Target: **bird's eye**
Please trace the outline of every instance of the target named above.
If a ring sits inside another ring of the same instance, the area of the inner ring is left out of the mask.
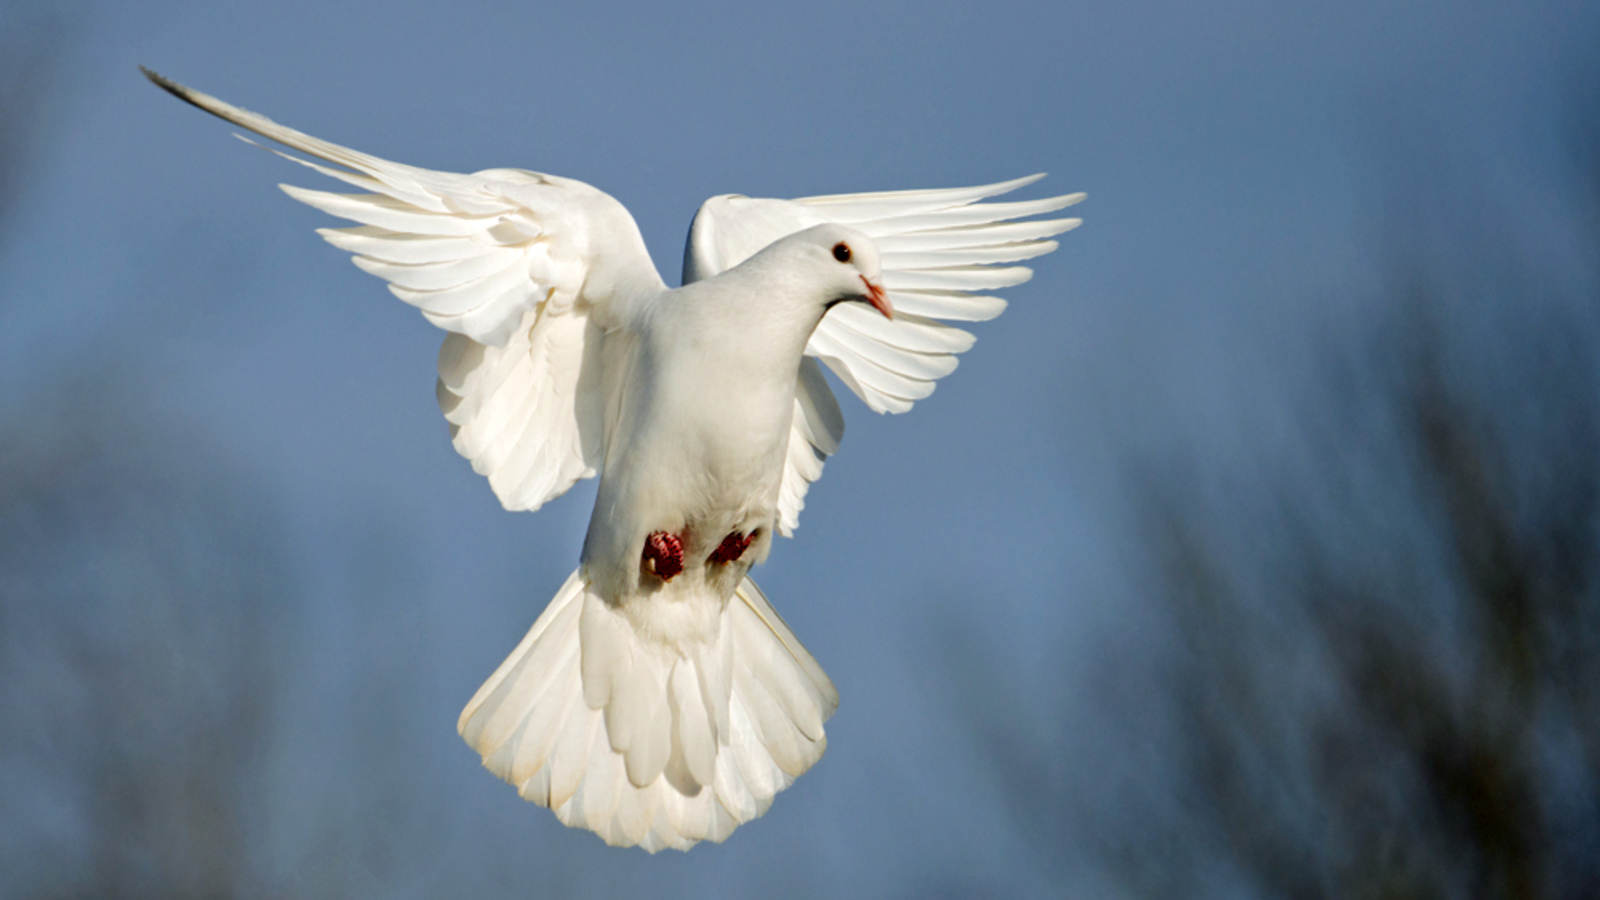
[[[845,242],[839,242],[832,249],[832,253],[835,259],[842,263],[848,263],[851,259],[852,255],[850,247]]]

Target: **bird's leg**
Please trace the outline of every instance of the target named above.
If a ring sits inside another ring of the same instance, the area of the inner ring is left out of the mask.
[[[722,564],[726,564],[738,560],[748,548],[758,533],[759,529],[749,535],[738,532],[733,532],[727,535],[718,547],[711,555],[707,561]]]
[[[641,565],[648,572],[655,575],[665,581],[670,581],[673,577],[682,572],[684,567],[682,542],[680,538],[668,532],[658,531],[650,534],[646,539],[641,558]]]

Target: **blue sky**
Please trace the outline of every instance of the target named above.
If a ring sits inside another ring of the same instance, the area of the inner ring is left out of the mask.
[[[462,848],[497,847],[508,894],[560,859],[578,893],[649,880],[665,893],[752,892],[772,877],[798,892],[873,897],[953,872],[969,883],[1038,889],[1037,876],[1018,871],[981,772],[929,689],[927,635],[952,609],[983,626],[973,639],[1034,667],[1083,654],[1138,587],[1120,547],[1122,453],[1188,447],[1201,458],[1271,458],[1291,400],[1281,389],[1323,328],[1373,314],[1359,299],[1378,277],[1384,233],[1375,225],[1397,135],[1473,173],[1486,196],[1513,199],[1537,222],[1545,165],[1535,146],[1600,24],[1594,4],[1481,2],[864,4],[188,3],[82,4],[49,147],[35,164],[0,256],[0,381],[13,402],[81,369],[125,373],[144,401],[238,464],[276,500],[309,594],[335,600],[350,574],[351,534],[378,520],[407,548],[429,667],[418,707],[429,743],[418,779],[445,785],[454,802],[436,860],[403,864],[439,873]],[[507,165],[580,178],[614,195],[631,209],[664,276],[675,283],[687,221],[704,198],[725,192],[778,196],[977,184],[1048,170],[1029,196],[1085,190],[1084,224],[1043,260],[938,391],[908,416],[878,417],[846,396],[847,439],[808,499],[801,529],[754,575],[841,689],[825,760],[726,846],[652,858],[609,850],[515,799],[452,734],[456,713],[574,566],[593,490],[582,490],[534,515],[508,515],[452,448],[432,396],[438,333],[312,232],[329,220],[277,192],[277,181],[314,185],[315,177],[229,138],[230,127],[159,92],[137,74],[139,64],[303,131],[397,161],[458,172]],[[306,717],[336,723],[340,688],[356,678],[332,620],[303,661]],[[317,727],[286,728],[290,758],[317,760]],[[280,822],[274,865],[289,873],[305,849]]]

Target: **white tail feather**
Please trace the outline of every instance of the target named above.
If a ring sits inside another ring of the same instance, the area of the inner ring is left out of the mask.
[[[831,682],[750,579],[746,577],[724,609],[713,641],[674,646],[641,636],[627,619],[593,593],[579,570],[570,577],[515,650],[469,701],[457,725],[461,736],[483,756],[484,766],[517,788],[524,798],[552,809],[565,825],[590,829],[611,845],[687,849],[702,840],[722,841],[738,826],[765,813],[775,796],[821,757],[827,743],[823,725],[837,707],[837,694]]]

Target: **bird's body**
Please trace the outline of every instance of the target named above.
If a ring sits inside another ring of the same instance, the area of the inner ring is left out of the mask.
[[[458,728],[490,769],[570,825],[591,828],[612,844],[686,848],[701,839],[722,840],[821,757],[838,693],[747,575],[769,552],[774,534],[789,534],[826,456],[836,451],[844,424],[817,361],[822,360],[875,410],[905,411],[951,369],[972,338],[939,320],[992,318],[1004,304],[967,291],[1019,283],[1029,270],[994,266],[1046,253],[1076,220],[1013,221],[1076,202],[1082,195],[1019,203],[978,203],[1028,180],[978,188],[774,201],[728,196],[707,201],[692,227],[683,288],[669,289],[654,270],[631,216],[613,198],[581,182],[506,168],[460,176],[402,166],[329,144],[148,73],[158,85],[205,110],[340,168],[287,157],[370,192],[348,196],[284,187],[293,197],[363,225],[322,232],[449,334],[440,352],[438,397],[456,445],[509,509],[534,509],[586,476],[601,479],[579,566],[520,643],[465,707]]]
[[[684,583],[706,583],[725,599],[752,562],[763,559],[777,521],[778,502],[800,365],[807,342],[827,309],[815,285],[796,280],[792,248],[776,246],[715,277],[656,295],[621,332],[607,337],[614,354],[606,367],[625,383],[607,428],[611,450],[606,456],[582,559],[602,593],[625,606],[641,592],[637,559],[646,536],[662,530],[683,540]],[[756,543],[729,566],[701,564],[729,534],[753,535]],[[817,238],[822,247],[846,239],[866,247],[865,236],[834,227]],[[679,583],[676,578],[662,585],[647,579],[643,589],[653,596]]]
[[[876,252],[863,234],[827,224],[785,237],[724,273],[632,303],[606,334],[603,367],[605,454],[580,568],[551,608],[566,611],[511,656],[462,713],[462,735],[485,752],[486,764],[572,824],[585,824],[618,843],[673,847],[724,835],[738,823],[763,811],[774,793],[816,761],[825,746],[822,724],[838,703],[833,686],[746,577],[750,566],[764,557],[775,528],[801,364],[807,342],[832,304],[859,297],[889,310],[875,286]],[[591,754],[566,783],[554,782],[563,724],[580,729],[573,746],[587,744]],[[501,719],[528,739],[556,738],[523,765],[519,743],[493,730]],[[652,541],[662,542],[664,557],[649,559]],[[563,665],[533,662],[565,652]],[[492,750],[513,747],[505,759]]]

